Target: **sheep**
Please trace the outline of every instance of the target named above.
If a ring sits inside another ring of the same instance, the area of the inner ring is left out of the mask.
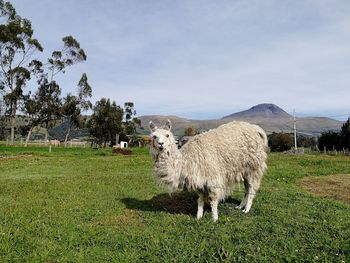
[[[253,199],[260,186],[261,179],[267,167],[266,163],[267,155],[266,151],[267,147],[267,138],[265,132],[259,126],[243,122],[234,121],[220,126],[217,128],[195,136],[190,140],[179,150],[171,130],[171,122],[169,119],[163,128],[157,128],[151,120],[149,126],[151,133],[151,139],[150,152],[153,158],[153,171],[155,176],[162,184],[167,186],[172,191],[182,190],[195,191],[199,194],[198,202],[197,219],[202,218],[203,214],[204,204],[209,202],[212,212],[212,217],[214,221],[218,221],[218,203],[228,197],[234,184],[243,181],[245,188],[245,194],[240,204],[235,208],[243,210],[244,213],[248,213],[251,208]]]

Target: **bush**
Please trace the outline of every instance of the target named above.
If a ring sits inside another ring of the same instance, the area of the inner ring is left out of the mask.
[[[272,152],[281,152],[286,151],[292,148],[293,144],[293,139],[291,135],[287,133],[275,133],[275,132],[271,134],[268,137],[269,146]]]
[[[128,155],[132,154],[132,151],[128,149],[124,148],[117,147],[113,147],[112,152],[114,155],[117,154]]]
[[[317,144],[316,139],[314,137],[310,137],[301,135],[298,135],[297,138],[297,143],[298,147],[313,148],[315,148]]]

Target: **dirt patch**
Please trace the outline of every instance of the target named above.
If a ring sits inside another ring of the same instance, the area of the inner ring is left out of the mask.
[[[323,176],[312,177],[308,177],[301,179],[298,183],[300,187],[318,196],[331,199],[341,201],[350,204],[350,174],[339,174],[335,175]]]
[[[30,158],[33,156],[29,154],[25,154],[27,155],[23,155],[7,156],[0,156],[0,161],[18,160],[21,159]]]
[[[132,153],[132,151],[128,149],[116,147],[113,147],[112,152],[113,155],[121,154],[122,155],[131,155]]]
[[[128,209],[126,209],[123,214],[119,215],[113,215],[104,217],[92,223],[92,226],[112,226],[119,227],[134,226],[138,226],[140,227],[144,225],[140,216],[136,211]]]

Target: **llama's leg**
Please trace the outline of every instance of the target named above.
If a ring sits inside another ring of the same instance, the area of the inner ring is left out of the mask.
[[[253,180],[248,180],[248,189],[247,202],[244,209],[243,210],[244,213],[248,213],[250,211],[254,197],[255,197],[256,193],[260,186],[260,179],[257,179]]]
[[[198,203],[197,218],[198,219],[199,219],[203,217],[204,205],[205,201],[204,203],[204,194],[200,193],[199,194]]]
[[[245,193],[245,194],[239,206],[236,206],[237,209],[244,209],[246,206],[248,197],[249,189],[249,184],[247,179],[244,179]]]
[[[218,204],[219,202],[216,194],[212,193],[210,193],[208,199],[209,200],[212,212],[212,217],[214,222],[218,220]]]

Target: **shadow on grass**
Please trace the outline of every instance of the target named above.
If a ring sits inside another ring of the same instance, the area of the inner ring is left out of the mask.
[[[164,211],[169,213],[174,214],[196,215],[197,209],[197,204],[198,194],[191,192],[178,192],[180,193],[166,194],[159,194],[148,200],[140,200],[133,198],[126,198],[120,199],[125,205],[128,209],[145,211],[158,212]],[[235,205],[239,204],[239,201],[230,197],[224,203],[230,203]],[[210,210],[210,206],[206,205],[205,210]]]

